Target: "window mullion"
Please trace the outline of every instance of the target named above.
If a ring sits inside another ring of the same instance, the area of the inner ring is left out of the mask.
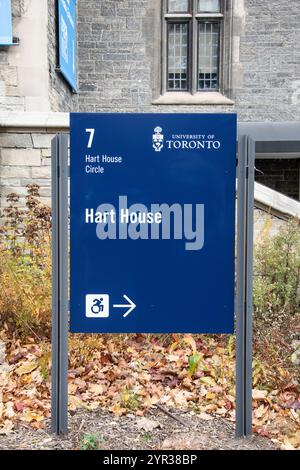
[[[197,91],[197,79],[198,57],[198,22],[196,18],[197,8],[197,0],[192,0],[192,11],[193,17],[191,21],[191,36],[190,34],[191,42],[191,54],[190,69],[191,91],[194,95]]]
[[[162,66],[163,70],[162,77],[162,94],[166,92],[167,90],[167,76],[168,70],[167,72],[168,62],[168,41],[167,34],[168,26],[167,22],[164,18],[163,21],[163,25],[162,38],[163,38],[161,46],[162,50],[162,58],[163,62]]]
[[[161,4],[162,26],[162,38],[160,46],[161,46],[162,67],[161,80],[161,94],[164,94],[167,90],[167,73],[168,73],[167,69],[168,45],[167,31],[168,27],[167,22],[165,17],[167,12],[167,0],[163,0]]]

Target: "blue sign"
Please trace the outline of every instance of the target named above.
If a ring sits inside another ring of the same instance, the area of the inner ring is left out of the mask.
[[[77,51],[76,16],[76,0],[58,0],[58,13],[59,19],[58,23],[59,27],[59,65],[60,71],[75,92],[77,89]]]
[[[236,162],[236,114],[167,114],[71,114],[71,246],[71,289],[70,294],[71,332],[127,333],[132,332],[155,333],[187,332],[192,333],[233,333],[234,315],[235,206]]]
[[[13,45],[12,23],[11,0],[0,0],[0,45],[4,45],[6,46]]]

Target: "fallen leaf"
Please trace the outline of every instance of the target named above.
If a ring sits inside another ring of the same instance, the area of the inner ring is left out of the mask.
[[[216,394],[209,391],[208,391],[205,396],[206,399],[208,400],[212,400],[216,398]]]
[[[14,417],[15,415],[14,406],[13,402],[7,402],[4,407],[4,413],[3,413],[5,417],[10,419]]]
[[[44,379],[40,371],[41,370],[35,370],[31,373],[31,377],[32,381],[33,381],[37,384],[39,384],[43,383]]]
[[[41,414],[39,414],[30,410],[28,410],[22,415],[21,420],[26,422],[30,422],[35,421],[39,422],[44,420],[44,416]]]
[[[179,356],[178,356],[174,354],[169,354],[167,357],[168,361],[173,362],[177,362],[179,360]]]
[[[77,392],[78,386],[73,383],[69,383],[68,386],[68,393],[71,395],[75,394]]]
[[[216,384],[216,383],[212,377],[208,376],[205,376],[200,378],[200,382],[204,383],[205,384],[211,386],[215,386]]]
[[[92,394],[97,396],[98,395],[102,395],[103,393],[103,386],[99,384],[90,384],[88,388],[88,389]]]
[[[204,412],[201,412],[198,416],[201,420],[208,421],[215,419],[210,415]]]
[[[268,411],[267,407],[266,407],[263,405],[260,406],[260,407],[254,410],[254,414],[255,418],[262,418]]]
[[[73,395],[69,395],[68,402],[70,411],[74,411],[78,408],[84,407],[83,406],[83,404],[82,399],[77,396]]]
[[[22,365],[15,370],[15,373],[20,376],[30,373],[38,367],[38,364],[35,362],[24,362]]]
[[[141,417],[137,422],[137,425],[138,429],[141,429],[147,432],[151,432],[155,429],[163,426],[157,421],[149,419],[145,417]]]
[[[189,370],[189,374],[191,378],[195,373],[197,369],[199,362],[201,358],[201,355],[197,353],[194,354],[188,358]]]
[[[186,335],[188,334],[184,335],[184,342],[190,345],[192,349],[193,353],[193,355],[195,355],[197,351],[197,347],[196,342],[192,335]]]
[[[5,420],[3,424],[0,424],[0,435],[7,435],[13,431],[14,425],[12,421],[10,420]]]
[[[44,429],[45,427],[45,426],[44,422],[40,421],[34,421],[31,423],[31,427],[34,429]]]
[[[264,390],[253,389],[252,394],[252,398],[255,400],[262,400],[266,398],[268,394],[268,392]]]
[[[292,445],[292,444],[287,441],[286,440],[282,446],[281,445],[282,450],[291,450],[293,451],[297,449]]]
[[[15,410],[18,412],[19,412],[23,411],[26,407],[27,406],[23,403],[15,402],[14,405]]]

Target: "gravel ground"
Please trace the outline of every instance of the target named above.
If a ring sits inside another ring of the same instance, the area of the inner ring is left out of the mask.
[[[106,411],[89,412],[85,411],[78,411],[69,417],[69,433],[67,437],[56,437],[50,433],[48,421],[46,429],[40,430],[34,430],[28,425],[19,424],[13,432],[6,436],[0,436],[0,449],[63,450],[79,450],[83,448],[83,440],[92,434],[92,441],[97,442],[99,449],[106,450],[206,450],[214,449],[219,450],[271,450],[278,449],[270,440],[256,435],[247,439],[236,439],[234,435],[234,425],[226,420],[219,418],[202,417],[196,414],[184,413],[177,410],[172,410],[173,417],[169,416],[160,410],[155,408],[144,417],[132,415],[117,417]]]

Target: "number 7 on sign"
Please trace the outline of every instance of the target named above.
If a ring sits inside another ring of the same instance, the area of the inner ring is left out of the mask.
[[[91,148],[92,147],[95,131],[95,129],[86,129],[86,133],[90,134],[89,135],[89,138],[87,148]]]

